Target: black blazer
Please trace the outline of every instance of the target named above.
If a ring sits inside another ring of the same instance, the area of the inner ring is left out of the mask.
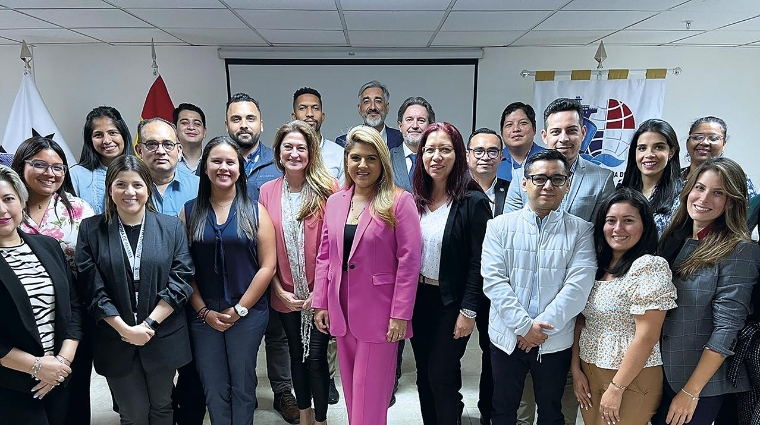
[[[80,340],[82,336],[82,320],[83,310],[74,287],[71,270],[57,241],[47,236],[27,234],[19,230],[20,236],[30,247],[50,276],[55,289],[55,353],[60,350],[63,340],[68,339]],[[38,357],[44,355],[42,345],[30,302],[26,291],[17,277],[4,258],[0,257],[0,357],[6,356],[14,347]],[[0,366],[0,386],[31,394],[31,388],[38,383],[28,374]]]
[[[108,225],[104,214],[85,219],[80,226],[76,257],[78,278],[87,288],[87,306],[96,323],[93,333],[93,353],[95,370],[100,374],[109,377],[124,377],[130,372],[135,350],[139,351],[146,373],[159,370],[175,369],[189,362],[191,357],[186,317],[182,310],[192,292],[189,282],[192,278],[194,269],[188,246],[187,237],[179,218],[146,211],[137,319],[133,316],[128,271],[128,264],[125,260],[116,217]],[[153,338],[144,346],[138,347],[122,341],[118,332],[105,322],[105,318],[118,315],[130,326],[140,323],[151,313],[161,299],[165,301],[175,310],[163,322]]]
[[[495,203],[494,213],[494,217],[501,215],[504,211],[505,202],[507,193],[510,183],[511,182],[497,177],[495,187],[494,185],[495,197],[494,203]]]
[[[452,205],[444,231],[439,274],[439,285],[444,306],[456,303],[462,308],[477,312],[483,297],[483,279],[481,273],[481,254],[487,221],[492,218],[490,202],[487,196],[479,191],[471,191],[460,201]]]

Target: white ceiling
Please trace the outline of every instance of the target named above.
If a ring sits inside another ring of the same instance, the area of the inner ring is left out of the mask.
[[[604,40],[606,44],[649,46],[682,45],[738,47],[760,47],[760,1],[756,0],[0,0],[0,45],[18,44],[23,39],[33,45],[68,44],[147,45],[153,38],[158,45],[293,47],[410,47],[585,46]]]

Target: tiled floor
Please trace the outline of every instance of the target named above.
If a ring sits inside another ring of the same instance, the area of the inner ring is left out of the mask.
[[[388,411],[388,425],[422,424],[415,382],[415,366],[410,343],[407,344],[404,354],[403,373],[396,396],[398,402]],[[477,334],[473,334],[462,362],[463,382],[462,392],[464,397],[465,408],[462,425],[479,425],[480,416],[477,407],[480,364],[480,350],[477,344]],[[285,421],[272,408],[272,394],[266,374],[265,354],[262,344],[258,357],[259,384],[257,390],[259,408],[256,412],[254,422],[258,425],[286,425]],[[93,425],[119,425],[118,415],[111,410],[111,401],[105,378],[95,375],[92,382]],[[328,425],[348,425],[339,379],[335,379],[341,396],[341,401],[336,405],[328,406]],[[205,424],[211,424],[207,416]],[[584,424],[579,416],[578,424]]]

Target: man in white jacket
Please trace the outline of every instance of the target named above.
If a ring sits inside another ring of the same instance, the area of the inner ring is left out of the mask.
[[[494,385],[492,425],[515,424],[526,375],[530,371],[533,377],[539,425],[564,425],[564,418],[561,408],[561,401],[570,364],[575,318],[583,310],[593,284],[596,267],[592,224],[559,208],[570,185],[569,167],[566,158],[555,149],[535,153],[525,161],[522,189],[527,194],[528,202],[522,209],[499,216],[489,222],[483,246],[481,269],[484,280],[484,293],[490,299],[489,328]]]

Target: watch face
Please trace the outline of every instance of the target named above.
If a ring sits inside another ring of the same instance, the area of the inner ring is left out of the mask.
[[[237,314],[242,317],[246,316],[248,313],[248,309],[245,308],[245,307],[238,305],[236,305],[235,308],[234,308]]]

